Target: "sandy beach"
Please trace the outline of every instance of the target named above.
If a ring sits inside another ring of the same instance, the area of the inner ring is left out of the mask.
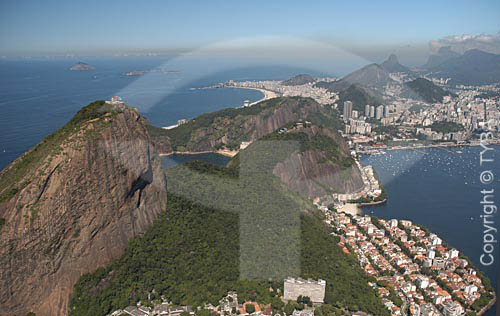
[[[193,155],[209,153],[214,153],[230,157],[234,157],[239,151],[220,150],[218,151],[205,151],[193,152],[189,151],[185,152],[180,152],[176,151],[168,153],[160,153],[159,156],[169,156],[174,154],[185,155]]]
[[[263,101],[274,98],[279,97],[279,94],[273,91],[259,88],[251,87],[231,86],[224,86],[224,88],[229,88],[246,89],[255,90],[259,91],[264,94],[264,97],[259,100],[249,104],[251,106]]]
[[[338,211],[347,213],[353,215],[357,215],[361,214],[361,211],[357,204],[351,203],[346,203],[343,207],[339,208]]]

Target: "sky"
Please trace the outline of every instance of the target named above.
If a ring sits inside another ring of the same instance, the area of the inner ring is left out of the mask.
[[[230,42],[236,39],[248,38],[247,45],[252,45],[251,39],[273,37],[278,45],[281,38],[300,38],[342,47],[376,58],[377,53],[408,47],[418,50],[427,50],[430,42],[452,35],[469,34],[497,34],[500,30],[500,1],[435,1],[291,1],[179,1],[162,0],[140,1],[134,0],[78,1],[0,0],[0,55],[30,55],[67,53],[96,54],[108,51],[190,50],[222,42]]]

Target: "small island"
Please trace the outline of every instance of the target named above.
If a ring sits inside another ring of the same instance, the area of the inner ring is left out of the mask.
[[[76,64],[69,68],[70,71],[86,71],[93,70],[96,69],[92,66],[86,63],[80,62],[76,63]]]

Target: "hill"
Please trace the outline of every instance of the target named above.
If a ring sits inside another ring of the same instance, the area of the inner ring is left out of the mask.
[[[214,151],[224,146],[238,150],[242,141],[251,142],[269,137],[276,137],[280,140],[284,137],[294,137],[299,134],[304,138],[292,140],[299,141],[312,137],[326,141],[332,151],[328,152],[316,150],[296,155],[288,161],[278,172],[280,177],[293,186],[296,191],[307,196],[321,196],[325,195],[333,190],[342,193],[355,191],[363,185],[358,168],[352,164],[348,147],[337,131],[343,129],[343,124],[338,118],[338,113],[328,107],[322,107],[312,99],[293,97],[271,99],[248,108],[228,109],[211,113],[205,114],[171,130],[155,130],[162,135],[154,137],[156,144],[164,144],[166,139],[171,143],[171,149],[178,151]],[[291,132],[282,134],[276,131],[283,128]],[[289,170],[301,171],[292,176]],[[308,125],[299,128],[299,125]]]
[[[307,74],[300,74],[298,75],[293,77],[287,80],[283,81],[282,80],[282,85],[291,86],[308,84],[309,83],[314,83],[316,80],[311,76]]]
[[[496,83],[500,82],[500,55],[489,53],[476,49],[472,49],[457,57],[451,58],[440,64],[430,69],[435,77],[451,78],[453,83],[468,85],[480,85]]]
[[[319,82],[314,85],[317,87],[321,87],[333,92],[338,93],[340,98],[339,104],[343,105],[344,101],[348,100],[353,102],[354,109],[363,112],[366,104],[374,105],[375,104],[380,104],[382,99],[382,92],[387,84],[395,82],[389,77],[389,72],[380,65],[373,63],[349,74],[337,81],[329,82]],[[397,66],[393,65],[395,70]],[[389,67],[389,66],[386,62],[386,66]]]
[[[450,46],[445,46],[447,47],[442,47],[438,50],[437,54],[431,55],[428,58],[427,62],[422,67],[422,68],[429,69],[436,67],[452,58],[459,57],[460,55],[459,53],[452,51]]]
[[[0,172],[0,217],[3,223],[0,232],[0,307],[2,314],[26,315],[28,311],[34,311],[39,315],[68,315],[67,307],[73,286],[82,274],[94,271],[120,257],[127,246],[128,240],[144,232],[165,207],[166,184],[159,159],[146,128],[146,121],[136,110],[123,105],[117,106],[107,104],[103,101],[96,101],[83,108],[63,127],[47,137],[35,147],[17,159]]]
[[[344,90],[339,92],[339,102],[338,100],[339,105],[343,107],[345,101],[351,101],[353,104],[353,110],[356,110],[361,113],[364,113],[365,109],[365,105],[369,104],[375,106],[382,104],[382,99],[370,93],[367,89],[362,87],[358,85],[352,84],[348,88]]]
[[[86,63],[80,62],[77,63],[68,69],[72,71],[84,71],[92,70],[96,69],[92,66]]]
[[[262,138],[261,141],[284,142],[296,142],[300,149],[289,155],[287,159],[276,164],[273,170],[273,174],[278,177],[287,185],[290,190],[310,198],[327,195],[337,192],[354,192],[363,188],[363,182],[359,170],[351,157],[348,146],[338,133],[326,128],[313,125],[305,127],[296,127],[291,126],[285,133],[277,131]]]
[[[402,94],[406,97],[416,99],[420,99],[428,103],[441,103],[444,96],[453,95],[453,93],[446,91],[432,82],[424,78],[418,78],[414,80],[406,83],[405,82],[406,91]]]
[[[386,61],[383,62],[380,66],[386,71],[390,73],[397,72],[404,72],[409,73],[410,71],[408,68],[400,64],[398,59],[396,55],[395,54],[391,54]]]
[[[224,168],[201,162],[193,162],[167,169],[169,209],[144,236],[134,240],[124,256],[113,264],[95,273],[82,277],[75,288],[75,295],[72,302],[72,315],[99,315],[141,300],[147,303],[149,294],[155,288],[154,298],[164,294],[175,304],[201,306],[209,302],[215,304],[229,290],[236,290],[241,301],[249,299],[264,304],[271,303],[274,312],[282,311],[282,304],[278,298],[278,289],[282,289],[282,279],[288,276],[297,276],[326,279],[327,283],[325,302],[378,315],[388,315],[387,311],[368,284],[368,280],[353,255],[343,253],[337,245],[338,239],[330,235],[319,214],[308,200],[288,189],[272,172],[277,164],[286,160],[289,155],[316,147],[305,140],[301,142],[281,140],[274,141],[270,138],[255,142],[241,152]],[[313,147],[301,148],[308,144]]]
[[[340,80],[328,83],[322,83],[317,85],[328,89],[333,92],[337,92],[342,91],[348,88],[353,84],[367,88],[374,89],[379,89],[385,86],[387,83],[392,82],[387,71],[378,64],[373,63],[362,68],[347,75]]]
[[[157,139],[162,140],[168,139],[173,151],[202,151],[213,150],[224,147],[238,149],[242,141],[252,141],[272,132],[286,124],[305,118],[310,114],[321,110],[321,106],[312,99],[296,97],[282,97],[261,102],[253,106],[244,108],[230,108],[211,113],[204,114],[172,129],[163,131],[163,135],[158,135]]]

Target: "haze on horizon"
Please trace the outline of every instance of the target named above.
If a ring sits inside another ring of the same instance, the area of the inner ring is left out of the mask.
[[[411,66],[421,65],[432,50],[449,45],[459,51],[477,46],[494,53],[500,53],[500,2],[491,0],[477,1],[429,1],[411,2],[387,1],[380,3],[357,1],[319,1],[311,5],[301,1],[272,1],[233,2],[216,0],[208,2],[168,1],[157,0],[144,2],[130,0],[116,1],[34,1],[6,1],[0,2],[0,56],[8,57],[58,55],[111,55],[131,53],[140,54],[151,52],[168,54],[195,53],[209,53],[215,56],[236,56],[262,59],[285,58],[291,62],[302,59],[322,60],[337,57],[331,50],[344,51],[368,61],[380,62],[391,53],[396,53],[404,64]]]

